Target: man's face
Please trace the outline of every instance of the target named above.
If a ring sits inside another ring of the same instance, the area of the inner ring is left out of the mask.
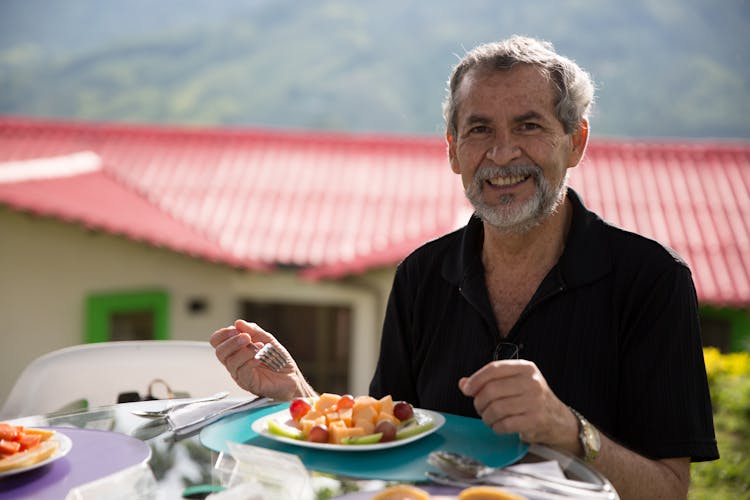
[[[586,143],[587,129],[566,136],[562,125],[555,115],[553,83],[532,66],[518,65],[506,71],[473,70],[466,75],[457,92],[456,136],[449,139],[449,153],[452,170],[461,175],[466,194],[477,212],[484,221],[501,230],[523,232],[538,224],[543,218],[553,212],[564,197],[567,169],[576,165],[580,161]]]

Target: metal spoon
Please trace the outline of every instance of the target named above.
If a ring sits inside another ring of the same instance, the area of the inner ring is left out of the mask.
[[[476,459],[462,454],[439,450],[431,453],[428,457],[428,463],[438,468],[454,480],[470,482],[476,484],[491,482],[497,484],[501,482],[508,486],[516,486],[560,493],[575,494],[582,496],[598,496],[603,499],[610,496],[611,490],[607,485],[541,476],[531,473],[515,471],[499,467],[490,467]]]
[[[574,491],[570,489],[563,489],[559,487],[548,487],[533,480],[512,477],[494,478],[492,482],[475,479],[458,479],[449,475],[433,471],[427,471],[426,475],[429,480],[437,484],[463,489],[473,486],[490,484],[494,486],[498,486],[509,489],[511,492],[520,494],[527,498],[544,498],[545,500],[579,498],[608,499],[612,497],[602,496],[603,493],[584,491],[582,495],[580,491]],[[543,493],[542,497],[537,494]]]
[[[150,410],[135,410],[131,411],[132,414],[140,417],[153,419],[158,418],[166,417],[169,412],[171,411],[189,406],[193,404],[214,401],[220,400],[228,396],[228,392],[220,392],[204,398],[194,399],[186,402],[170,405],[162,409],[149,411]]]

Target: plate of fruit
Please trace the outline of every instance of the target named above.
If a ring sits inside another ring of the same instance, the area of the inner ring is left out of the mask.
[[[344,451],[365,451],[389,448],[403,445],[422,438],[438,430],[445,422],[445,418],[437,412],[414,408],[406,401],[394,401],[390,395],[378,399],[368,396],[339,395],[330,393],[324,393],[314,398],[297,398],[291,402],[289,408],[257,419],[251,425],[253,431],[270,439],[305,447]]]
[[[72,441],[68,436],[51,430],[30,428],[18,425],[13,425],[3,422],[0,426],[0,478],[38,468],[65,456],[72,449]]]

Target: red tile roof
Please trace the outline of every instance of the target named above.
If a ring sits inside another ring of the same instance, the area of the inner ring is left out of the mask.
[[[52,216],[205,259],[257,270],[289,265],[310,278],[331,278],[395,263],[421,243],[465,224],[470,212],[457,176],[450,173],[442,138],[239,129],[187,128],[84,123],[0,117],[0,203],[17,210]],[[664,242],[678,251],[693,268],[700,300],[717,305],[750,305],[750,143],[740,142],[662,142],[593,140],[583,164],[571,171],[571,184],[582,194],[587,205],[612,222]],[[94,170],[61,177],[59,171],[88,150],[100,161]],[[30,179],[38,164],[17,161],[66,156],[52,162],[52,172]],[[12,178],[6,173],[25,169],[29,178]]]

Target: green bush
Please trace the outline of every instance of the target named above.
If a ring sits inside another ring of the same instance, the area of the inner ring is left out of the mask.
[[[721,459],[711,462],[694,463],[691,467],[692,481],[688,499],[697,500],[750,499],[750,354],[745,352],[739,353],[721,354],[716,348],[705,348],[704,353],[713,406],[715,430]]]

